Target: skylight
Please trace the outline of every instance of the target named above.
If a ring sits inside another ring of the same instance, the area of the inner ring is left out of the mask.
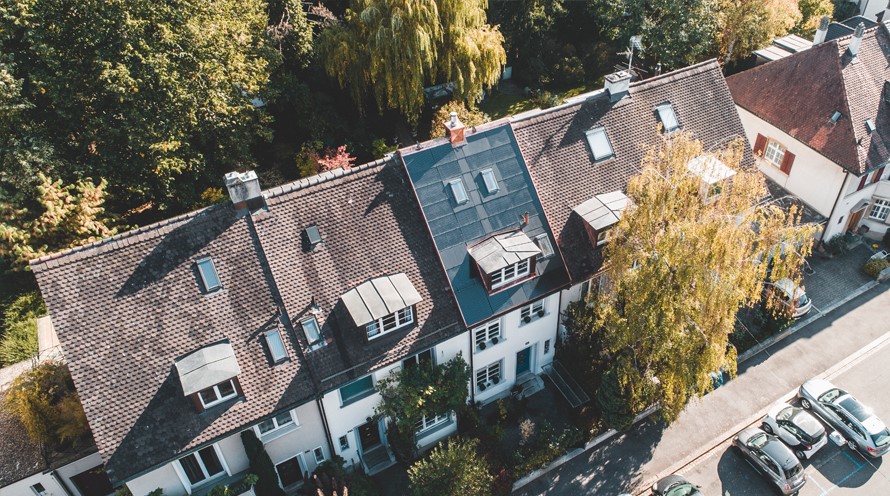
[[[318,227],[315,225],[309,225],[305,230],[310,246],[314,248],[316,246],[321,243],[322,240],[320,234]]]
[[[548,235],[545,233],[539,235],[535,237],[535,242],[542,252],[539,258],[545,258],[550,256],[554,253],[552,245],[550,242]]]
[[[285,347],[278,329],[274,329],[265,333],[265,338],[273,363],[278,363],[284,360],[288,357]]]
[[[206,292],[210,292],[220,288],[222,286],[214,264],[211,258],[208,257],[195,261]]]
[[[873,133],[876,129],[874,122],[872,119],[867,119],[865,122],[866,127],[869,133]]]
[[[456,204],[460,205],[465,203],[468,201],[468,197],[462,181],[459,177],[448,181],[450,187]]]
[[[500,190],[492,168],[488,168],[481,171],[481,175],[487,191],[489,194],[493,194]]]
[[[319,347],[324,345],[320,332],[317,321],[314,317],[307,319],[300,322],[307,340],[311,348]]]
[[[667,102],[656,106],[657,111],[665,132],[672,132],[680,127],[675,113],[671,103]]]
[[[596,161],[604,160],[613,156],[614,152],[604,127],[600,126],[589,130],[586,133],[588,143]]]

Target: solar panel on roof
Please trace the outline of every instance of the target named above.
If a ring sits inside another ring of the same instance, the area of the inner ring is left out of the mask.
[[[671,103],[667,102],[656,106],[657,111],[665,132],[672,132],[680,127],[675,113]]]

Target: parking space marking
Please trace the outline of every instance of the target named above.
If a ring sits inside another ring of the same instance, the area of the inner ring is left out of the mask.
[[[825,488],[820,484],[817,481],[814,477],[810,477],[809,476],[808,481],[809,482],[816,485],[821,491],[820,496],[823,496],[827,494],[827,492]]]

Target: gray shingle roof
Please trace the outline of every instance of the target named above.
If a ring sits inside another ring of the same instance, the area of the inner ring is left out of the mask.
[[[422,299],[408,278],[403,272],[389,276],[377,277],[358,285],[342,295],[341,299],[354,323],[359,326],[364,325],[394,313],[399,310],[419,303]]]

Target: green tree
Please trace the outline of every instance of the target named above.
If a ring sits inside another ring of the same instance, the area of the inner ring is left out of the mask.
[[[256,475],[258,479],[256,483],[255,489],[257,496],[283,496],[284,492],[278,484],[278,477],[274,466],[262,443],[257,437],[252,428],[241,432],[241,437],[250,466],[250,472]]]
[[[506,60],[503,45],[503,37],[497,27],[486,24],[487,0],[424,0],[417,2],[402,0],[352,0],[343,22],[326,28],[320,36],[319,48],[326,72],[337,80],[342,88],[347,88],[357,104],[364,104],[369,87],[379,110],[394,108],[416,124],[424,99],[423,86],[439,82],[454,82],[456,99],[474,104],[481,98],[484,87],[497,83]]]
[[[726,367],[735,372],[735,355],[728,343],[739,308],[754,305],[762,298],[762,281],[786,278],[799,282],[802,261],[810,254],[815,225],[799,225],[799,215],[795,207],[788,211],[761,202],[767,193],[763,178],[755,166],[742,166],[744,143],[738,140],[719,152],[704,152],[701,143],[677,132],[660,145],[651,149],[642,163],[642,172],[630,180],[627,193],[632,205],[613,228],[605,253],[608,281],[593,303],[598,316],[590,331],[596,335],[611,363],[609,390],[597,395],[602,400],[623,397],[630,411],[613,408],[624,419],[628,413],[637,414],[646,406],[657,402],[666,421],[676,418],[693,395],[705,393],[711,386],[710,372]],[[724,173],[730,168],[735,174],[710,187],[701,176]]]
[[[264,93],[270,72],[280,58],[266,39],[267,14],[263,0],[175,0],[167,2],[146,2],[138,0],[88,0],[77,2],[62,0],[5,1],[0,9],[0,52],[16,54],[13,76],[21,81],[21,95],[30,104],[23,109],[51,140],[52,149],[66,163],[65,180],[71,182],[89,177],[107,177],[123,210],[150,201],[159,208],[190,206],[198,199],[194,179],[219,181],[219,173],[251,163],[250,145],[258,139],[269,139],[266,115],[249,100]]]
[[[793,29],[792,32],[807,39],[811,39],[823,16],[833,16],[835,6],[832,0],[800,0],[798,3],[798,8],[801,14],[801,19]]]
[[[725,62],[749,56],[752,52],[769,44],[773,39],[785,35],[801,21],[801,13],[798,7],[798,0],[718,0],[720,16],[720,48]]]
[[[626,0],[625,5],[626,22],[620,26],[619,33],[620,39],[626,42],[631,36],[641,35],[644,49],[641,54],[650,65],[660,62],[664,72],[693,64],[712,56],[716,51],[716,35],[718,31],[717,16],[718,12],[716,0]]]
[[[457,112],[459,120],[467,127],[471,127],[485,123],[491,120],[489,116],[480,110],[469,108],[461,102],[452,100],[441,107],[436,111],[430,125],[432,137],[442,137],[446,136],[444,124],[449,121],[451,112]]]
[[[478,440],[457,438],[441,443],[433,449],[428,457],[414,463],[408,470],[411,494],[415,496],[487,496],[491,494],[491,485],[493,478],[490,474],[487,462],[478,454]]]

